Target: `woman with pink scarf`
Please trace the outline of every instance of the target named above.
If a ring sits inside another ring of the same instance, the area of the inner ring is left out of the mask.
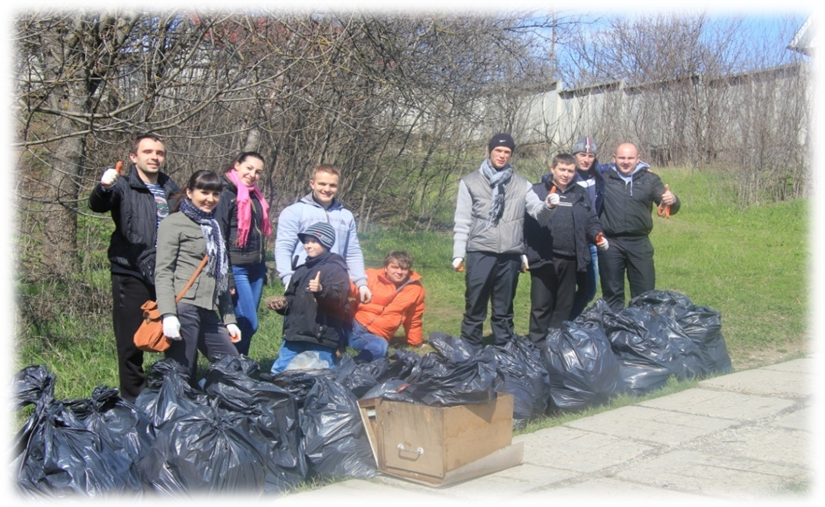
[[[232,296],[237,324],[241,331],[241,340],[234,344],[240,354],[248,355],[252,337],[258,328],[257,310],[260,302],[266,277],[265,255],[267,237],[271,235],[271,224],[268,216],[269,206],[257,184],[264,169],[264,159],[258,152],[243,152],[235,158],[223,178],[224,187],[216,214],[223,235],[226,240],[235,288]]]

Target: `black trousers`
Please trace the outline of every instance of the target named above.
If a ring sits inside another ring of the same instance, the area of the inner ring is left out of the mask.
[[[631,299],[655,288],[654,248],[647,236],[640,236],[626,237],[608,237],[609,247],[607,251],[599,251],[599,272],[603,297],[605,301],[615,313],[625,308],[625,300],[624,281],[626,272],[631,294]]]
[[[483,324],[487,316],[488,300],[491,306],[491,327],[496,345],[505,345],[514,335],[513,320],[514,316],[513,303],[517,287],[521,261],[519,254],[500,254],[473,251],[466,254],[465,261],[466,270],[465,285],[465,311],[461,329],[461,338],[474,346],[482,347]]]
[[[123,398],[133,402],[144,388],[146,383],[143,367],[144,353],[134,346],[134,335],[143,320],[143,312],[140,307],[148,300],[156,300],[155,288],[139,278],[127,275],[112,273],[113,314],[113,327],[116,341],[118,369],[120,386],[120,393]]]
[[[222,355],[238,356],[238,352],[231,340],[227,330],[214,310],[206,309],[182,302],[178,302],[176,306],[180,329],[181,340],[172,341],[170,346],[165,352],[165,357],[170,358],[185,366],[188,372],[190,385],[194,388],[197,384],[197,370],[198,350],[212,363]]]
[[[534,344],[538,344],[544,341],[549,328],[561,328],[562,321],[569,320],[576,292],[577,263],[575,258],[558,257],[554,256],[551,264],[530,270],[531,280],[531,310],[529,326],[529,335]]]

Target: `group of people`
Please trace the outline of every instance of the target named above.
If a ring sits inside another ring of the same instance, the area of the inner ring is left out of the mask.
[[[627,274],[632,298],[655,287],[653,248],[649,239],[653,203],[669,207],[670,215],[679,211],[679,201],[642,160],[634,143],[621,143],[614,152],[612,164],[598,164],[596,143],[589,137],[580,138],[570,154],[561,153],[552,158],[550,172],[533,185],[509,165],[516,145],[509,133],[495,134],[488,143],[488,154],[478,170],[460,179],[455,215],[453,269],[465,272],[465,305],[460,338],[480,348],[488,304],[492,307],[490,323],[495,344],[503,345],[514,336],[513,305],[520,271],[531,273],[529,337],[540,344],[548,330],[576,317],[594,297],[599,278],[605,300],[615,312],[625,305],[624,282]],[[247,355],[258,326],[258,312],[267,275],[265,261],[267,240],[273,233],[268,204],[258,185],[266,164],[258,152],[241,152],[220,174],[209,170],[197,170],[182,189],[162,170],[166,157],[165,143],[153,134],[137,136],[130,147],[128,172],[107,168],[88,198],[92,211],[110,212],[115,225],[108,251],[111,269],[114,333],[116,338],[121,396],[133,402],[144,387],[143,354],[132,340],[143,318],[141,304],[156,299],[165,335],[172,342],[165,355],[183,365],[194,385],[199,351],[212,361],[220,355]],[[313,351],[331,366],[347,345],[357,350],[356,361],[366,362],[386,356],[389,342],[402,327],[409,346],[423,345],[424,290],[410,255],[401,249],[388,252],[380,269],[365,269],[353,214],[336,199],[342,174],[336,166],[325,163],[314,168],[309,178],[310,193],[280,212],[275,241],[275,267],[286,291],[266,305],[283,315],[283,342],[271,373],[281,373],[298,354]]]
[[[165,142],[154,134],[144,134],[133,139],[126,174],[117,169],[106,169],[90,195],[89,206],[95,212],[110,212],[115,225],[108,251],[112,283],[113,325],[117,348],[120,396],[133,402],[146,386],[142,352],[134,345],[134,335],[143,320],[142,303],[157,299],[164,334],[171,342],[164,355],[180,363],[195,386],[199,351],[211,361],[222,355],[247,355],[258,326],[257,314],[267,276],[265,261],[267,239],[272,233],[268,203],[257,185],[266,164],[258,152],[242,152],[219,174],[210,170],[197,170],[182,189],[162,171],[166,157]],[[279,214],[275,243],[276,270],[285,288],[284,297],[267,305],[283,315],[283,344],[271,372],[280,373],[295,356],[305,351],[315,351],[331,365],[347,344],[358,351],[356,361],[369,361],[386,355],[389,341],[402,326],[410,346],[421,346],[424,291],[409,254],[399,249],[387,253],[383,269],[365,270],[353,215],[337,199],[341,170],[325,163],[313,170],[309,181],[311,192]]]
[[[459,185],[454,228],[453,269],[465,272],[465,310],[461,327],[461,338],[475,347],[482,346],[482,330],[489,304],[491,310],[490,323],[495,345],[503,345],[514,336],[513,305],[520,271],[529,271],[531,278],[529,336],[534,343],[542,343],[550,328],[559,328],[564,320],[574,320],[594,297],[600,280],[604,299],[613,311],[620,311],[625,305],[625,275],[629,283],[632,298],[655,288],[654,249],[648,237],[653,227],[652,212],[654,204],[668,209],[668,214],[678,213],[680,201],[640,157],[638,146],[631,143],[619,143],[609,164],[598,164],[596,143],[585,135],[576,142],[571,153],[560,153],[553,158],[549,172],[535,185],[515,172],[509,162],[515,150],[515,142],[508,133],[493,135],[488,144],[488,155],[478,170],[462,178]]]

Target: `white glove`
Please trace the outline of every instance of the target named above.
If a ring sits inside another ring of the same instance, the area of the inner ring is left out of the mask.
[[[522,254],[521,257],[521,273],[525,273],[529,271],[529,263],[528,259],[526,255]]]
[[[163,333],[168,339],[177,341],[181,341],[180,328],[180,324],[179,320],[176,315],[170,315],[172,314],[163,316],[162,323],[163,329]]]
[[[360,302],[366,304],[371,302],[372,296],[371,292],[366,285],[359,286]]]
[[[601,241],[597,242],[596,245],[599,250],[604,251],[608,250],[609,246],[608,240],[605,238],[600,234],[601,238]]]
[[[452,265],[455,271],[464,271],[462,264],[464,259],[461,257],[457,257],[452,260]]]
[[[552,208],[558,205],[560,201],[559,195],[556,193],[549,193],[546,199],[546,203],[548,207]]]
[[[239,328],[238,328],[236,324],[226,324],[226,328],[230,336],[231,343],[238,343],[241,339],[241,332]]]
[[[113,186],[116,182],[119,177],[117,170],[112,168],[107,168],[103,174],[100,181],[103,186],[109,188]]]

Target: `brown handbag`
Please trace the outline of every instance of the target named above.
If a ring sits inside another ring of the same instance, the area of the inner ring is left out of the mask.
[[[163,352],[169,348],[171,341],[163,333],[162,321],[156,301],[150,300],[142,304],[143,316],[143,321],[134,336],[134,343],[138,349],[147,352]],[[177,296],[175,302],[179,302],[194,282],[208,261],[208,255],[205,255],[202,261],[186,285]]]

